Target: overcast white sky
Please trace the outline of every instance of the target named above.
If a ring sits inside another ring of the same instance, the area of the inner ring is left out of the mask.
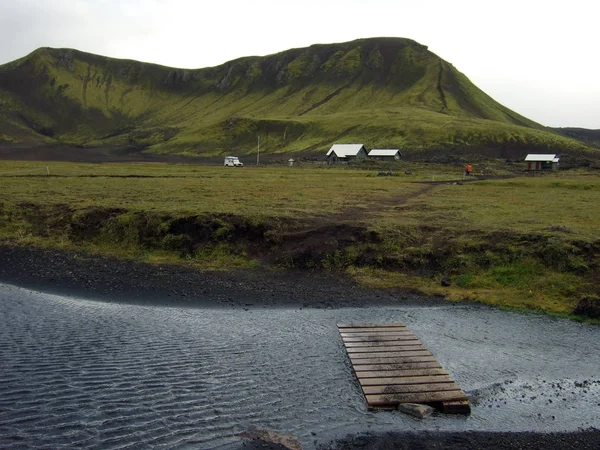
[[[316,43],[342,42],[360,38],[384,36],[408,37],[419,42],[466,74],[473,82],[501,103],[522,114],[547,126],[576,126],[600,129],[600,0],[514,0],[492,1],[478,0],[307,0],[303,1],[267,0],[0,0],[0,64],[20,57],[42,46],[67,47],[114,57],[134,59],[177,67],[197,68],[217,65],[237,57],[268,54]]]

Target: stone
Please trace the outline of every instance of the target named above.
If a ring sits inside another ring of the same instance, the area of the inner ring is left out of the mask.
[[[297,437],[280,433],[275,431],[252,427],[246,431],[239,434],[239,437],[252,440],[257,444],[261,444],[266,448],[272,448],[278,446],[282,447],[288,450],[302,450],[302,446]]]
[[[448,287],[452,285],[451,281],[449,277],[443,277],[441,280],[441,285],[445,287]]]
[[[402,403],[397,406],[397,410],[404,413],[420,419],[424,419],[433,413],[435,409],[429,406],[421,404],[407,403]]]

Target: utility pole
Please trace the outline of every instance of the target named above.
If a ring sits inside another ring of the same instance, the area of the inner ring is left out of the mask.
[[[258,135],[258,140],[257,157],[257,166],[259,165],[260,149],[260,135]]]

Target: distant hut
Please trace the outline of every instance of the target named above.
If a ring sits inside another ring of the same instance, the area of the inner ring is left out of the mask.
[[[326,154],[327,160],[329,164],[346,163],[352,161],[360,161],[367,158],[367,150],[363,144],[334,144]]]
[[[372,149],[368,154],[369,159],[374,159],[384,161],[395,161],[399,160],[402,155],[399,149]]]
[[[527,162],[527,166],[526,171],[532,172],[549,171],[553,171],[558,170],[559,166],[559,158],[557,158],[555,154],[528,154],[525,159],[525,162]]]

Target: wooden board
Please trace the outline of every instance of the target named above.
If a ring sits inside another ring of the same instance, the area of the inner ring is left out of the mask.
[[[434,356],[427,350],[412,350],[402,349],[397,351],[377,352],[371,354],[359,353],[352,353],[348,352],[351,359],[360,359],[376,357],[387,358],[391,358],[411,356]]]
[[[387,364],[385,365],[394,364],[398,364],[414,362],[436,362],[435,357],[431,356],[407,356],[391,358],[387,358],[375,357],[372,356],[367,358],[354,358],[350,357],[351,361],[354,365],[364,365]]]
[[[417,339],[406,341],[396,341],[388,342],[384,341],[382,342],[378,341],[372,342],[345,342],[346,349],[347,348],[378,347],[403,346],[407,346],[422,345],[421,341]]]
[[[415,403],[428,404],[448,413],[470,414],[470,407],[468,397],[441,366],[432,353],[427,350],[419,339],[402,323],[377,324],[371,323],[354,324],[338,324],[340,335],[369,408],[391,409],[402,403]]]
[[[363,391],[366,395],[377,394],[390,394],[413,393],[438,392],[445,391],[459,391],[460,387],[454,382],[449,382],[445,383],[416,384],[412,385],[392,385],[382,386],[378,385],[372,386],[363,386]]]
[[[385,377],[373,378],[360,378],[359,383],[363,386],[372,386],[376,385],[381,386],[404,385],[417,384],[441,383],[446,382],[454,382],[448,375],[435,375],[431,376],[398,377],[391,377],[383,378]]]
[[[416,376],[426,376],[445,375],[449,375],[448,372],[443,369],[433,368],[426,368],[422,369],[397,370],[383,371],[362,371],[356,372],[357,378],[361,379],[366,378],[398,378]]]
[[[436,361],[434,362],[407,362],[399,364],[376,364],[354,365],[354,369],[355,373],[362,371],[381,371],[396,370],[413,369],[436,368],[442,368],[440,364]]]
[[[375,407],[389,405],[396,405],[402,403],[436,404],[440,404],[443,411],[443,402],[463,400],[466,396],[462,390],[458,390],[456,391],[445,391],[418,393],[392,394],[376,394],[372,395],[366,394],[365,397],[370,407]]]
[[[369,327],[363,328],[352,328],[342,329],[339,331],[346,333],[351,333],[374,332],[387,332],[402,331],[406,331],[409,329],[405,326],[400,327],[396,327],[378,328]]]
[[[415,341],[418,339],[411,334],[407,334],[400,336],[388,336],[384,335],[378,336],[368,336],[346,337],[342,337],[344,342],[382,342],[405,341]]]
[[[352,337],[368,337],[375,338],[381,336],[404,336],[408,335],[412,336],[413,334],[409,331],[386,331],[378,332],[370,331],[368,332],[342,332],[340,333],[343,338]]]
[[[364,347],[346,347],[347,353],[369,353],[384,352],[393,351],[416,350],[424,350],[425,348],[422,344],[402,343],[393,344],[388,346]]]

